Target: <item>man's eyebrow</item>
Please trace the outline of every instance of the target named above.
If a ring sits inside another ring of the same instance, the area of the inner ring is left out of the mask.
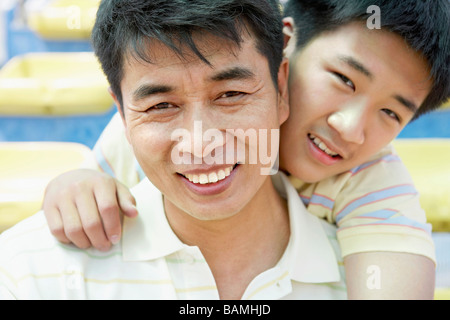
[[[171,92],[174,90],[171,86],[163,85],[142,84],[144,85],[139,86],[133,93],[133,99],[134,101],[138,101],[152,95]]]
[[[255,77],[255,74],[250,70],[246,68],[242,67],[232,67],[232,68],[221,71],[214,75],[210,78],[212,81],[218,81],[235,80],[250,79]]]
[[[352,68],[357,71],[363,74],[369,78],[371,79],[373,78],[373,74],[360,62],[354,58],[350,56],[344,55],[342,55],[338,57],[339,59],[340,60],[345,63]]]
[[[419,107],[413,102],[399,95],[395,95],[394,98],[403,105],[414,114],[418,111]]]
[[[255,74],[250,70],[246,68],[242,67],[235,67],[218,72],[210,77],[210,81],[221,81],[232,80],[249,79],[255,77]],[[152,95],[164,93],[168,93],[174,91],[173,87],[166,85],[161,85],[143,84],[136,89],[133,93],[133,100],[138,101]]]

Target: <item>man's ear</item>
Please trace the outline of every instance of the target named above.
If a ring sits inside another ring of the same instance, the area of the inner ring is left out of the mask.
[[[294,53],[296,44],[294,21],[292,17],[285,17],[284,19],[283,17],[283,22],[284,28],[283,26],[284,42],[284,55],[285,57],[289,57]]]
[[[116,95],[111,88],[110,86],[108,89],[108,91],[109,93],[113,99],[120,115],[122,120],[122,121],[128,142],[130,143],[130,140],[127,128],[127,124],[125,118],[124,109],[120,102],[119,101]]]
[[[289,91],[288,87],[289,71],[289,60],[286,58],[284,58],[280,66],[278,74],[278,109],[280,125],[284,123],[287,119],[289,115]]]

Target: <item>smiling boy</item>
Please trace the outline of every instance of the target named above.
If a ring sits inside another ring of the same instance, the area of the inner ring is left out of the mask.
[[[403,267],[414,265],[418,268],[411,273],[411,279],[416,278],[418,269],[427,286],[410,291],[412,281],[404,277],[407,289],[392,286],[395,297],[418,297],[411,293],[423,291],[428,288],[428,296],[432,298],[434,249],[429,235],[431,228],[425,224],[425,215],[420,207],[418,194],[401,160],[389,144],[412,119],[432,110],[443,102],[449,94],[448,74],[449,48],[448,34],[445,30],[449,24],[448,3],[425,4],[414,1],[407,2],[321,1],[314,3],[307,1],[289,1],[285,11],[293,16],[285,19],[285,33],[296,40],[288,43],[287,51],[291,66],[289,86],[291,115],[281,129],[280,164],[292,174],[291,180],[310,212],[334,222],[338,225],[338,237],[344,256],[350,297],[372,297],[381,298],[391,296],[380,290],[368,290],[365,281],[353,280],[364,275],[371,266],[381,267],[382,271],[400,261]],[[381,30],[367,29],[364,11],[369,4],[380,5],[382,24]],[[384,272],[384,282],[396,283],[394,273]],[[427,14],[436,18],[433,25],[421,12],[432,9],[436,11]],[[448,8],[441,12],[441,5]],[[415,28],[411,29],[414,20]]]
[[[392,285],[393,297],[432,297],[434,266],[434,249],[425,215],[419,204],[418,195],[404,166],[389,144],[410,120],[439,106],[449,95],[449,1],[426,2],[416,1],[291,1],[286,4],[285,15],[286,53],[290,60],[290,117],[281,127],[280,166],[289,174],[301,197],[310,212],[337,224],[339,239],[345,260],[349,283],[350,297],[391,297],[386,291],[376,290],[366,291],[367,267],[377,265],[383,270],[393,269],[402,271],[383,274],[385,283],[409,283],[399,291]],[[48,190],[44,208],[56,236],[62,241],[71,241],[81,247],[89,246],[108,247],[108,239],[116,241],[120,234],[119,205],[125,214],[136,215],[126,192],[121,184],[101,175],[84,171],[75,173],[76,177],[65,175],[63,179],[88,188],[74,190],[69,197],[60,191],[60,183],[64,185],[64,180],[59,180]],[[99,161],[105,171],[112,173],[129,187],[139,181],[139,170],[135,170],[133,157],[125,145],[116,143],[124,138],[110,135],[112,130],[107,128],[97,148],[97,154],[104,153]],[[376,4],[381,10],[381,30],[368,29],[366,8]],[[83,194],[91,200],[87,211],[74,207],[63,211],[58,203],[72,202],[72,195]],[[83,175],[94,177],[90,186]]]

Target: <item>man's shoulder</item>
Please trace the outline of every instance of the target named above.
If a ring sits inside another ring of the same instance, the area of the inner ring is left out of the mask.
[[[36,272],[39,272],[40,266],[49,263],[55,265],[55,260],[52,255],[53,251],[52,249],[56,247],[56,241],[51,234],[48,228],[43,211],[38,213],[20,222],[11,228],[3,232],[0,236],[0,286],[2,289],[0,292],[0,299],[13,297],[20,298],[23,293],[19,288],[22,283],[22,279],[30,280],[34,278]]]
[[[2,253],[0,257],[3,260],[20,251],[25,250],[29,251],[38,248],[54,244],[56,240],[54,239],[49,230],[48,225],[43,212],[41,211],[28,218],[23,220],[9,229],[4,231],[0,236],[0,250]]]

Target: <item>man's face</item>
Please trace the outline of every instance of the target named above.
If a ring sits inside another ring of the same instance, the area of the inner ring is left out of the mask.
[[[211,65],[206,64],[188,50],[183,59],[159,42],[150,44],[152,64],[128,58],[124,66],[124,77],[121,83],[124,110],[123,115],[127,136],[134,150],[136,157],[150,181],[163,193],[166,202],[200,220],[222,219],[234,215],[248,204],[269,177],[261,174],[262,163],[251,164],[238,155],[236,138],[232,130],[267,130],[269,134],[266,145],[271,143],[270,129],[278,130],[280,125],[288,116],[287,97],[282,91],[287,89],[287,79],[288,67],[285,61],[280,69],[279,80],[280,90],[276,89],[271,77],[267,60],[256,49],[252,40],[246,36],[240,49],[210,35],[196,36],[194,40]],[[206,162],[205,158],[216,156],[222,152],[228,157],[222,161]],[[214,139],[204,138],[207,130],[214,132]],[[248,153],[252,147],[248,139],[243,146]],[[264,139],[259,139],[256,144],[265,144]],[[219,132],[223,139],[218,139]],[[182,135],[174,134],[181,131]]]
[[[281,129],[281,167],[305,182],[316,182],[331,176],[339,174],[363,163],[394,139],[411,119],[430,91],[431,85],[427,63],[416,53],[409,49],[399,36],[382,30],[369,30],[363,24],[353,23],[331,32],[323,34],[311,42],[300,52],[289,57],[291,66],[289,83],[290,101],[290,116]]]

